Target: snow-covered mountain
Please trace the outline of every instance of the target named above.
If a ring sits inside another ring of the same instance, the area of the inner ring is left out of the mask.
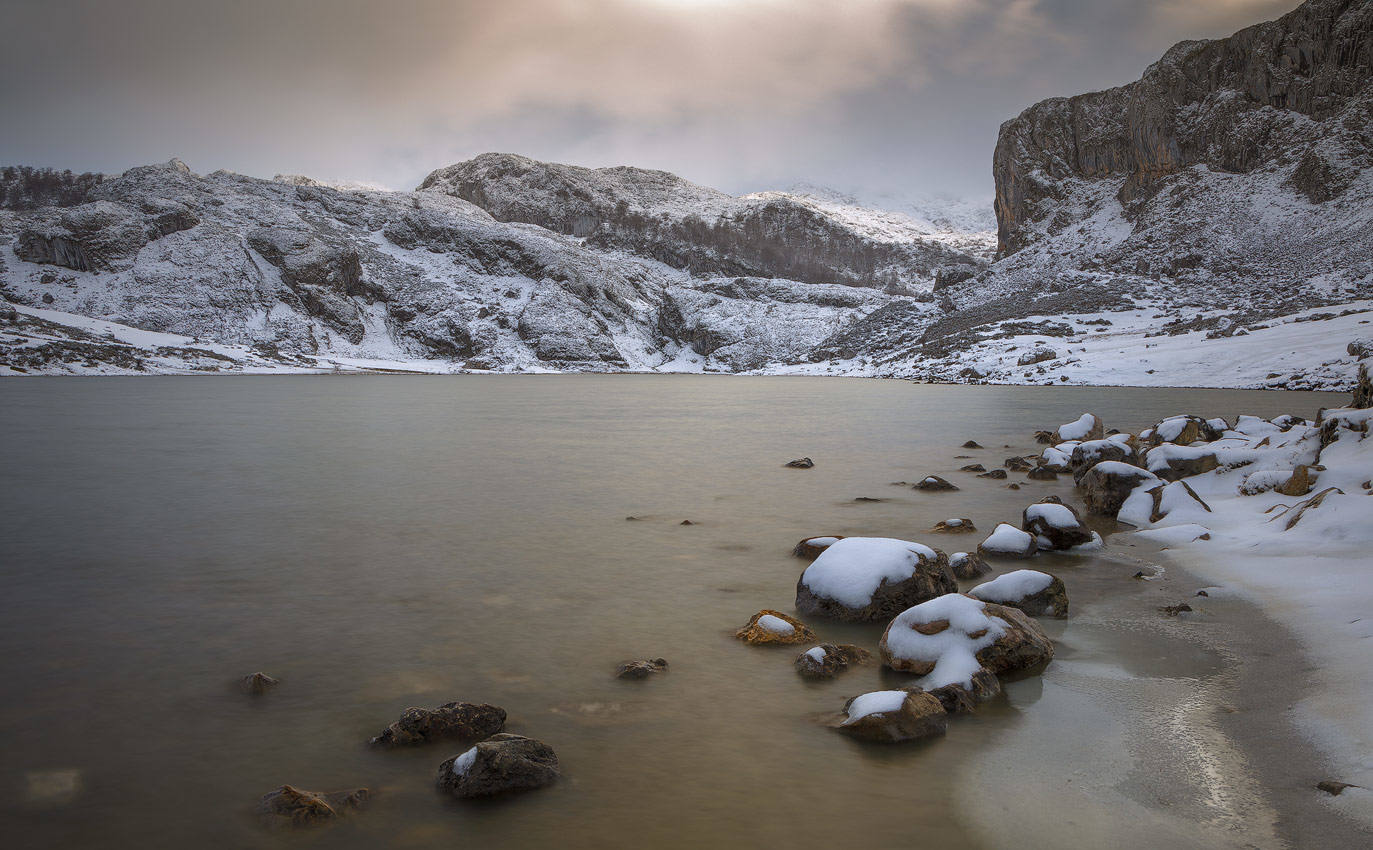
[[[1218,41],[1181,43],[1130,86],[1037,104],[1003,126],[994,161],[996,234],[988,211],[946,199],[864,198],[808,185],[735,197],[664,172],[624,167],[588,169],[493,153],[435,171],[410,193],[289,176],[264,181],[221,171],[200,177],[178,161],[103,178],[4,169],[0,178],[0,372],[213,371],[385,368],[427,371],[634,370],[844,374],[975,381],[1341,387],[1351,384],[1358,339],[1373,331],[1373,3],[1311,0],[1289,15]]]

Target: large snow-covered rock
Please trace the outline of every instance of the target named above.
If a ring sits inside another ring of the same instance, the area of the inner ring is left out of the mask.
[[[1093,533],[1085,524],[1075,508],[1059,503],[1040,502],[1026,507],[1023,512],[1022,529],[1035,536],[1039,550],[1065,550],[1093,542]]]
[[[976,586],[969,591],[969,595],[986,602],[997,603],[1018,609],[1032,616],[1050,616],[1056,618],[1067,618],[1068,600],[1065,586],[1061,579],[1050,574],[1032,570],[1017,570],[1000,576],[993,580]]]
[[[985,555],[994,555],[1021,558],[1028,558],[1034,556],[1039,548],[1035,535],[1006,523],[1001,523],[993,531],[978,547],[978,553]]]
[[[890,622],[879,643],[879,654],[883,664],[894,670],[923,675],[922,687],[934,688],[955,684],[972,689],[974,676],[984,667],[997,675],[1032,668],[1048,662],[1053,658],[1053,644],[1041,628],[1021,611],[958,594],[948,594],[904,611]]]
[[[828,546],[802,574],[797,583],[796,607],[798,611],[853,622],[885,621],[910,606],[956,590],[957,586],[945,554],[919,543],[888,538],[847,537]]]

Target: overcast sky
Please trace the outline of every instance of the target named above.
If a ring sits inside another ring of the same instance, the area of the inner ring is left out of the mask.
[[[384,0],[0,0],[0,162],[112,172],[178,155],[199,173],[225,168],[262,177],[284,172],[410,188],[432,169],[493,150],[591,166],[623,164],[662,168],[735,193],[808,182],[841,188],[990,196],[990,162],[998,125],[1036,100],[1128,83],[1178,39],[1221,36],[1295,8],[1298,0]]]

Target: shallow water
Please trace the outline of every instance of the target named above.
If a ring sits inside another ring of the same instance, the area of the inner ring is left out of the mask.
[[[1007,698],[950,724],[948,739],[914,747],[863,747],[815,723],[849,696],[903,680],[868,667],[820,684],[801,681],[790,665],[797,650],[748,648],[729,634],[763,606],[790,610],[802,562],[788,556],[796,539],[822,533],[905,536],[958,552],[981,537],[925,534],[938,519],[970,516],[985,533],[1044,492],[1070,493],[1070,483],[1024,482],[1021,492],[957,471],[964,453],[993,468],[1007,455],[1037,451],[1030,434],[1094,410],[1112,426],[1134,430],[1168,414],[1307,413],[1339,402],[1330,395],[1200,390],[961,387],[856,380],[690,376],[386,377],[20,379],[0,383],[0,677],[0,832],[9,847],[482,846],[728,846],[781,840],[798,847],[1000,843],[955,795],[952,778],[968,760],[1079,700],[1051,676],[1011,683]],[[433,789],[434,771],[459,745],[380,753],[362,745],[406,709],[454,700],[498,703],[510,713],[509,730],[541,738],[557,749],[566,777],[553,787],[513,799],[474,804],[442,799]],[[1223,659],[1144,637],[1127,640],[1073,620],[1049,625],[1064,658],[1164,680],[1210,675]],[[265,833],[250,815],[258,796],[285,783],[323,791],[366,785],[377,795],[360,815],[310,834]],[[1120,581],[1124,564],[1054,555],[1034,564],[1064,575],[1077,617],[1142,584]],[[664,655],[672,671],[643,683],[611,678],[619,661]],[[812,623],[823,639],[874,646],[882,628]],[[260,700],[236,693],[233,681],[261,669],[283,682]],[[928,495],[889,483],[940,473],[964,489]],[[811,471],[781,467],[802,454],[816,459]],[[989,449],[958,449],[970,437]]]

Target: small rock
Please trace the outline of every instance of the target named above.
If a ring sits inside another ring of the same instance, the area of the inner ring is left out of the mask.
[[[983,449],[984,447],[973,440],[969,440],[962,445],[961,448],[968,449]]]
[[[986,469],[984,465],[980,463],[975,463],[960,467],[960,471],[979,473],[986,472]]]
[[[806,469],[813,468],[815,464],[811,458],[807,457],[793,460],[786,463],[785,466],[789,468]]]
[[[1003,466],[1010,471],[1021,472],[1027,472],[1033,468],[1032,462],[1033,458],[1019,457],[1010,457],[1005,459]]]
[[[1324,780],[1316,784],[1317,789],[1333,796],[1338,796],[1345,790],[1352,787],[1362,787],[1357,785],[1331,780]]]
[[[991,572],[992,568],[976,553],[968,553],[961,552],[950,555],[949,559],[950,569],[958,580],[970,580],[978,578]]]
[[[668,671],[668,662],[662,658],[630,661],[619,666],[616,673],[616,678],[635,680],[642,680],[655,674]]]
[[[871,664],[871,654],[866,650],[854,645],[822,644],[799,654],[794,662],[795,669],[802,677],[810,679],[830,679],[852,666]]]
[[[50,293],[43,293],[41,299],[44,304],[50,304],[54,303],[54,296]]]
[[[945,734],[948,715],[939,700],[928,693],[898,690],[873,692],[852,698],[845,704],[843,712],[830,722],[830,727],[861,740],[888,743],[927,739]]]
[[[925,491],[957,491],[959,488],[950,482],[938,476],[928,476],[915,484],[914,489]]]
[[[1016,490],[1021,490],[1021,485],[1017,483],[1011,483],[1007,485],[1007,489]]]
[[[872,497],[857,497],[852,501],[862,503],[877,503],[885,501],[884,499]]]
[[[452,702],[433,710],[412,707],[405,710],[396,722],[370,741],[373,746],[402,746],[419,745],[442,740],[476,740],[488,737],[502,730],[506,719],[506,710],[493,705]]]
[[[1001,523],[978,547],[979,555],[996,555],[1023,558],[1033,557],[1039,549],[1035,536],[1006,523]]]
[[[1004,469],[994,469],[978,475],[977,477],[987,479],[1002,480],[1007,479],[1008,475]]]
[[[634,516],[628,516],[624,518],[627,521],[640,521],[641,518]]]
[[[929,530],[932,533],[975,533],[977,530],[971,519],[963,518],[953,518],[941,521]]]
[[[788,645],[815,641],[815,634],[804,623],[786,614],[768,609],[764,609],[753,616],[747,624],[735,633],[735,637],[752,645],[778,644]]]
[[[241,678],[240,683],[241,689],[248,694],[257,695],[265,694],[273,687],[279,684],[279,680],[261,672],[256,672]]]
[[[797,543],[792,552],[793,556],[810,559],[818,557],[826,548],[839,540],[845,539],[841,534],[831,536],[820,536],[807,538]]]
[[[979,704],[993,698],[1003,692],[998,676],[984,668],[973,674],[971,679],[972,689],[967,688],[957,683],[931,689],[928,693],[937,698],[949,714],[970,713]]]
[[[1160,607],[1159,611],[1167,616],[1175,617],[1184,612],[1193,612],[1192,607],[1184,602],[1179,604]]]
[[[696,523],[687,519],[683,519],[678,525],[685,526],[689,526],[696,525]]]
[[[280,789],[268,793],[261,798],[258,808],[259,816],[268,822],[299,827],[315,826],[335,819],[342,813],[359,809],[370,797],[369,789],[364,788],[328,793],[301,790],[284,784]]]
[[[1055,470],[1047,467],[1037,467],[1030,470],[1026,473],[1028,479],[1037,480],[1056,481],[1058,474]]]
[[[485,797],[503,793],[528,791],[551,784],[560,776],[557,755],[550,746],[540,741],[511,733],[501,733],[477,744],[468,750],[443,762],[438,769],[437,784],[440,789],[461,798]]]

